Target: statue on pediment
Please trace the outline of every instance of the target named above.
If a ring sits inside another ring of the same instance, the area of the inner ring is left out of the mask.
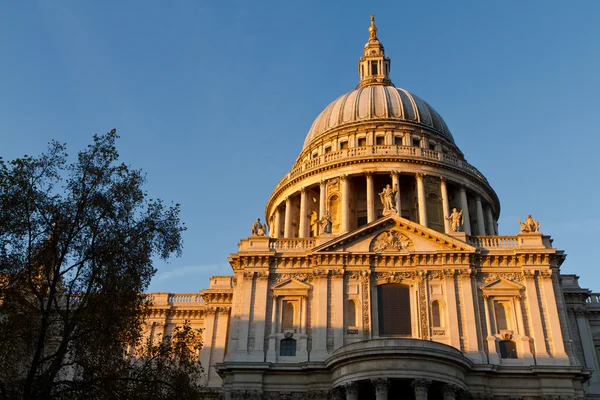
[[[525,222],[518,221],[520,225],[520,233],[538,233],[539,231],[539,222],[538,222],[532,218],[530,214],[526,218]]]
[[[251,229],[251,234],[254,236],[266,236],[266,232],[267,228],[266,224],[262,224],[259,217],[256,221],[252,226]]]
[[[387,184],[383,191],[379,195],[383,206],[383,210],[384,214],[387,212],[391,212],[395,211],[395,207],[396,203],[395,198],[398,191],[396,184],[392,189],[391,184]]]
[[[444,217],[448,220],[451,221],[451,232],[459,232],[463,231],[464,219],[463,211],[458,212],[457,208],[453,208],[451,213],[450,216]]]

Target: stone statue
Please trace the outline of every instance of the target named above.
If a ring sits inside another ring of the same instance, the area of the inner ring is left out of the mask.
[[[453,208],[450,216],[446,217],[447,220],[451,221],[451,232],[461,232],[463,229],[464,222],[464,218],[463,211],[458,212],[457,208]]]
[[[321,228],[321,232],[324,233],[332,233],[332,221],[331,216],[329,211],[326,211],[324,216],[319,220],[319,223]]]
[[[520,225],[520,233],[535,233],[539,232],[539,222],[535,221],[531,216],[530,213],[526,218],[525,222],[518,221]]]
[[[262,224],[260,221],[260,218],[257,218],[256,222],[252,225],[251,230],[251,234],[254,236],[266,236],[266,232],[267,228],[266,224]]]
[[[387,184],[383,191],[379,195],[383,206],[383,210],[384,214],[387,212],[395,211],[395,202],[396,204],[395,198],[398,191],[397,187],[395,184],[393,190],[390,185],[391,184]]]

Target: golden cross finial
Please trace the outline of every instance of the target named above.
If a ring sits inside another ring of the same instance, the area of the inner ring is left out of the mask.
[[[374,14],[371,14],[371,24],[369,28],[370,37],[370,41],[372,39],[377,40],[377,36],[376,35],[377,29],[374,22],[375,18]]]

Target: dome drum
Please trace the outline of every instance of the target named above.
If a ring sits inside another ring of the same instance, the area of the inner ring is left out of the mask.
[[[498,211],[494,198],[479,185],[467,184],[465,178],[459,173],[448,171],[441,176],[437,168],[420,164],[405,164],[401,172],[394,170],[398,163],[394,160],[375,162],[340,166],[305,178],[280,191],[270,204],[267,213],[271,236],[275,238],[309,238],[327,234],[340,235],[372,222],[388,214],[383,199],[386,190],[395,190],[394,211],[397,215],[443,233],[451,233],[451,225],[446,216],[450,215],[453,209],[464,210],[464,233],[476,235],[493,235],[498,233],[496,224]],[[330,220],[331,226],[329,231],[323,226],[324,218]]]

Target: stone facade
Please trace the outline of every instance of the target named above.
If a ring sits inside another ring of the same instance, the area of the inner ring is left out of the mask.
[[[600,398],[597,349],[600,344],[600,296],[579,287],[576,276],[559,274],[566,255],[553,247],[551,238],[539,232],[539,224],[529,216],[515,236],[498,236],[496,227],[501,204],[485,177],[465,160],[443,119],[424,101],[402,89],[394,88],[389,77],[390,65],[372,19],[369,41],[359,62],[360,83],[357,89],[337,99],[315,120],[293,169],[279,182],[266,206],[269,236],[259,220],[252,227],[253,235],[240,241],[238,252],[229,256],[233,275],[212,277],[209,288],[194,294],[155,293],[147,333],[157,337],[186,320],[202,331],[204,346],[199,357],[207,370],[205,382],[228,399],[389,399],[395,398],[436,399],[483,398],[487,399]]]

